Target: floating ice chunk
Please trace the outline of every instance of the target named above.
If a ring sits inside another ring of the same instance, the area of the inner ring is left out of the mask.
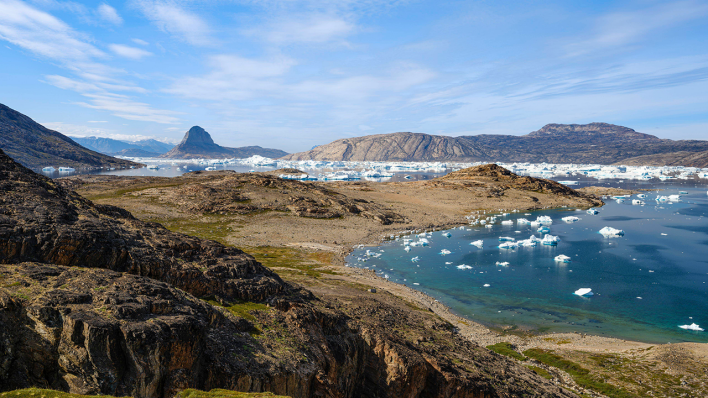
[[[641,296],[637,296],[636,298],[641,300],[643,298]]]
[[[489,224],[485,225],[486,228],[493,228],[493,225]]]
[[[645,194],[637,194],[637,197],[641,199],[645,198],[648,196]]]
[[[483,287],[490,287],[490,284],[484,284]]]
[[[599,211],[593,208],[586,210],[587,213],[592,215],[596,215],[600,212]]]
[[[501,222],[502,225],[512,225],[514,224],[512,220],[506,220]]]
[[[507,241],[500,244],[499,247],[501,249],[514,249],[518,248],[518,243],[514,242]]]
[[[556,236],[550,235],[546,235],[541,241],[542,244],[545,245],[553,246],[557,245],[560,240],[560,238]]]
[[[624,231],[607,226],[603,228],[598,232],[601,234],[605,237],[615,237],[624,236]]]
[[[421,259],[418,258],[420,257],[418,256],[414,257],[410,260],[413,262],[417,262]]]
[[[575,291],[574,294],[580,296],[592,296],[593,294],[592,289],[590,288],[582,288]]]
[[[482,247],[483,249],[483,240],[478,240],[476,241],[470,242],[470,246],[471,245],[475,246],[481,249]]]
[[[409,252],[411,249],[411,247],[409,246],[405,246],[404,250],[407,252]]]
[[[575,216],[566,216],[568,217],[563,217],[562,220],[567,223],[572,223],[580,220],[581,219]]]
[[[529,239],[523,240],[518,241],[519,246],[528,247],[533,247],[537,246],[538,242],[541,241],[540,239],[535,236],[531,235]]]
[[[537,216],[536,222],[540,223],[541,224],[552,224],[553,220],[548,216],[539,216],[538,218]]]
[[[537,232],[546,234],[550,232],[550,228],[545,226],[543,226],[539,228],[538,227]]]
[[[499,241],[503,242],[504,241],[515,241],[515,238],[509,237],[499,237]]]
[[[689,193],[686,191],[679,191],[679,194],[684,195]]]
[[[689,325],[679,325],[680,328],[687,330],[699,331],[703,331],[705,330],[698,325],[698,324],[693,323]]]
[[[442,249],[439,254],[444,255],[451,254],[452,252],[446,249]]]
[[[669,198],[666,196],[659,195],[655,200],[658,202],[664,202],[669,201]]]
[[[515,221],[517,221],[517,225],[527,225],[531,223],[528,219],[524,218],[520,218]]]
[[[472,269],[472,266],[470,266],[465,264],[461,264],[456,267],[461,270]]]
[[[632,202],[633,205],[645,205],[645,202],[638,199],[633,199]]]
[[[680,201],[680,195],[669,195],[668,198],[668,200],[672,202],[676,202]]]
[[[496,262],[496,265],[499,266],[509,266],[509,262]]]
[[[452,236],[451,233],[447,232],[443,232],[442,235],[443,236],[448,238]]]
[[[669,234],[663,233],[661,233],[662,236],[666,236]]]
[[[420,285],[420,284],[416,282],[414,283],[412,284],[414,285],[418,285],[416,286]]]
[[[571,258],[569,256],[563,255],[562,254],[557,256],[554,259],[556,262],[569,263],[571,262]]]

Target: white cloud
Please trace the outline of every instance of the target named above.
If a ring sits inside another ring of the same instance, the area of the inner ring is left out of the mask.
[[[81,36],[65,23],[49,14],[31,7],[17,0],[5,0],[0,3],[0,38],[8,41],[41,56],[64,62],[86,62],[95,57],[102,57],[104,53],[85,41]]]
[[[314,14],[304,15],[289,15],[285,18],[279,18],[272,21],[265,26],[243,31],[252,36],[261,37],[267,41],[277,44],[304,43],[325,43],[335,41],[342,41],[344,37],[353,33],[356,29],[355,25],[341,18],[323,14]]]
[[[147,46],[150,44],[146,41],[141,39],[136,38],[132,38],[134,39],[130,39],[135,43],[143,46]]]
[[[107,22],[111,23],[115,25],[120,25],[123,23],[123,19],[119,15],[116,10],[116,9],[105,3],[102,4],[97,7],[97,13],[101,19]]]
[[[206,22],[196,15],[181,8],[175,4],[162,1],[142,0],[135,0],[134,2],[144,15],[162,30],[178,37],[194,45],[210,45],[214,42],[210,35],[210,30]]]
[[[153,55],[151,52],[141,49],[133,47],[117,44],[112,44],[108,47],[116,54],[127,58],[139,60],[144,57],[148,56]]]

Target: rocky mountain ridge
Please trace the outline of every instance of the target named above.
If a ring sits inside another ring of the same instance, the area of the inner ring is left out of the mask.
[[[113,156],[143,156],[141,155],[131,155],[125,153],[141,153],[137,151],[151,154],[147,156],[158,156],[172,149],[174,145],[161,142],[153,139],[149,139],[129,142],[102,137],[71,137],[74,141],[87,148],[101,153]]]
[[[0,103],[0,149],[7,153],[20,163],[35,170],[50,166],[57,168],[62,167],[71,167],[79,169],[87,169],[105,167],[126,168],[132,166],[140,166],[140,164],[108,156],[86,149],[68,137],[56,131],[50,130],[39,124],[27,116]]]
[[[502,161],[506,162],[614,164],[624,160],[646,155],[668,154],[674,152],[693,152],[708,151],[708,141],[684,140],[668,140],[637,132],[630,128],[604,123],[592,123],[584,125],[549,124],[538,130],[522,136],[502,135],[484,135],[451,137],[414,133],[392,133],[336,140],[329,144],[318,146],[309,151],[292,154],[282,158],[287,160],[374,161],[444,161],[487,162]],[[682,164],[689,167],[699,164],[687,158]]]
[[[208,132],[199,126],[193,126],[186,133],[182,141],[176,146],[168,152],[161,155],[160,158],[175,159],[204,158],[245,158],[256,155],[272,158],[278,158],[287,155],[286,152],[276,149],[253,146],[234,148],[223,147],[215,143]]]

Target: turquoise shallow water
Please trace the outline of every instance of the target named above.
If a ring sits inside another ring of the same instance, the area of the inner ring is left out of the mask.
[[[433,231],[429,246],[412,248],[410,252],[404,251],[403,240],[384,242],[381,246],[357,249],[348,258],[348,265],[377,270],[378,274],[429,294],[447,305],[458,314],[488,325],[512,325],[540,331],[573,331],[656,343],[685,341],[708,342],[708,332],[683,330],[677,326],[695,323],[708,330],[708,197],[705,187],[663,186],[660,195],[678,194],[680,190],[688,191],[681,202],[656,204],[656,193],[649,193],[644,206],[631,205],[631,199],[619,204],[611,200],[594,215],[572,209],[533,212],[531,216],[515,213],[499,219],[493,228],[470,227],[448,230],[452,237],[443,237],[443,231]],[[534,219],[542,214],[553,218],[550,234],[561,237],[558,246],[523,247],[513,250],[498,249],[500,235],[527,240],[530,235],[543,236],[527,225],[500,226],[499,220]],[[624,237],[606,238],[597,232],[606,226],[625,230]],[[578,288],[591,288],[595,294],[586,298],[572,294]],[[553,258],[560,254],[572,257],[569,264],[556,263]],[[569,224],[560,219],[569,215],[581,217],[580,221]],[[482,239],[485,248],[479,249],[468,243]],[[366,249],[382,254],[379,258],[365,256]],[[470,265],[472,269],[457,269],[460,264]],[[450,250],[452,254],[440,255],[442,249]],[[508,262],[509,266],[497,266],[496,262]],[[410,261],[417,255],[419,262]]]

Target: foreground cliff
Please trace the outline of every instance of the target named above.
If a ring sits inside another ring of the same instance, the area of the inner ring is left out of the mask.
[[[0,152],[0,321],[0,389],[4,391],[34,386],[87,394],[145,397],[169,397],[186,388],[267,391],[294,397],[460,397],[573,396],[520,365],[473,344],[457,335],[450,325],[425,309],[414,308],[387,294],[362,294],[359,286],[342,287],[350,296],[318,296],[285,282],[242,251],[169,231],[156,224],[141,222],[120,208],[95,204],[22,167]]]

